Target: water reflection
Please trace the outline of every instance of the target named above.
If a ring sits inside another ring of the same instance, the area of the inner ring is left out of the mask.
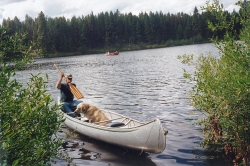
[[[37,67],[30,67],[29,70],[25,70],[18,72],[16,76],[19,80],[24,82],[28,80],[29,73],[40,73],[43,75],[48,72],[49,78],[48,90],[56,101],[60,92],[54,87],[60,75],[51,62],[56,62],[60,69],[64,72],[73,74],[73,81],[84,95],[84,100],[102,109],[105,109],[120,113],[140,121],[148,121],[156,118],[160,118],[164,128],[168,130],[166,149],[160,154],[147,154],[139,155],[130,151],[85,137],[81,136],[70,138],[78,143],[75,147],[69,142],[70,147],[64,149],[74,158],[73,162],[79,165],[112,165],[116,166],[145,165],[173,166],[180,165],[207,165],[226,164],[221,160],[217,160],[216,157],[212,158],[199,144],[203,136],[199,126],[195,124],[202,115],[189,104],[189,91],[193,83],[183,78],[183,67],[192,73],[194,70],[194,66],[184,66],[177,58],[178,55],[189,54],[194,54],[196,58],[200,54],[207,54],[210,52],[214,55],[218,55],[218,51],[210,44],[204,44],[200,45],[196,45],[137,51],[120,52],[117,56],[108,57],[103,54],[88,55],[45,59],[38,59],[35,64]],[[59,136],[67,140],[64,134],[60,132]],[[60,164],[67,164],[60,160]]]
[[[96,140],[90,138],[86,136],[80,135],[73,135],[70,139],[66,139],[63,145],[63,154],[68,155],[72,160],[73,158],[73,163],[79,162],[81,160],[89,160],[90,165],[93,165],[92,160],[96,161],[98,160],[102,162],[102,163],[106,163],[110,165],[123,166],[129,165],[144,166],[146,165],[151,166],[156,166],[156,164],[151,160],[150,155],[149,153],[142,152],[124,148],[106,143]],[[69,130],[70,132],[74,132],[70,129]],[[59,159],[57,162],[61,163]]]
[[[111,165],[123,166],[128,165],[134,165],[143,166],[147,165],[151,166],[155,166],[155,165],[150,158],[150,154],[146,153],[141,153],[140,151],[136,151],[127,149],[98,141],[87,137],[81,136],[80,135],[80,139],[83,140],[85,141],[83,142],[88,142],[88,146],[85,146],[84,149],[93,151],[98,154],[100,154],[100,160],[103,162],[111,163]]]

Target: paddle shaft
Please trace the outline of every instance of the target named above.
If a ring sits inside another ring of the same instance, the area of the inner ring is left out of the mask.
[[[80,99],[84,97],[82,93],[81,93],[79,89],[78,89],[73,85],[70,83],[68,83],[71,91],[74,96],[78,99]],[[54,65],[61,74],[62,74],[62,72],[55,63],[54,61],[53,63]],[[63,74],[64,79],[67,80],[67,79]]]
[[[62,72],[56,64],[57,63],[53,62],[54,65],[58,71],[62,74]],[[66,80],[67,79],[63,74],[64,79]]]

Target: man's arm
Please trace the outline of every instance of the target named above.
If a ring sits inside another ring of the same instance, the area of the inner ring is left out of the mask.
[[[60,73],[60,77],[56,85],[56,88],[59,89],[61,88],[61,83],[64,76],[64,73]]]

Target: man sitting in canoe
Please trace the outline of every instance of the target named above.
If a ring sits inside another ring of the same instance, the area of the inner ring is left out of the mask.
[[[73,75],[69,74],[64,77],[66,78],[65,81],[67,83],[61,83],[64,76],[64,74],[62,71],[60,74],[60,77],[56,85],[56,88],[59,89],[60,89],[60,101],[63,102],[63,108],[62,108],[64,112],[65,112],[69,115],[73,117],[75,117],[76,116],[74,112],[70,109],[73,108],[74,108],[82,101],[76,100],[74,100],[74,96],[71,91],[70,88],[69,84],[73,84],[71,85],[76,86],[76,84],[74,83],[72,83],[72,76]]]

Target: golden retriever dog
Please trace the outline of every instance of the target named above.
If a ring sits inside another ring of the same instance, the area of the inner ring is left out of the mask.
[[[104,114],[103,112],[93,105],[85,103],[79,103],[77,106],[76,110],[73,112],[78,113],[83,113],[85,117],[89,119],[89,121],[94,122],[98,122],[102,121],[109,120]],[[107,122],[97,123],[98,124],[102,126],[106,126],[105,125],[111,122],[109,121],[105,121]]]

